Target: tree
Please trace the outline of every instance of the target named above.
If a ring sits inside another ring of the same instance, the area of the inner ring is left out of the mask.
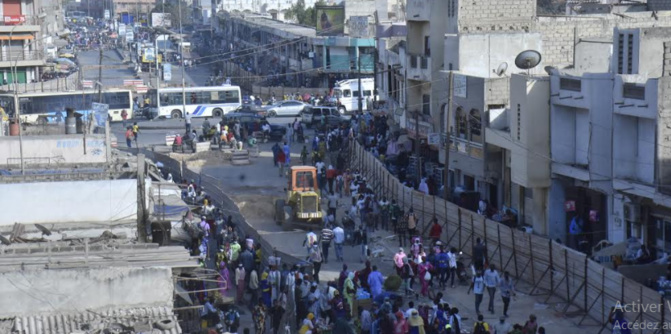
[[[299,24],[307,26],[316,27],[316,12],[314,7],[306,7],[304,0],[299,0],[289,8],[285,14],[285,18],[289,20],[295,20]],[[319,0],[315,5],[316,6],[324,5],[326,4],[323,0]]]

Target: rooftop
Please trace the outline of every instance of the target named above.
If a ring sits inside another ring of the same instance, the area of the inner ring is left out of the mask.
[[[303,37],[317,37],[316,30],[315,28],[311,28],[304,26],[282,22],[268,17],[256,16],[233,16],[230,18],[244,21],[257,26],[265,28],[276,34],[279,32],[283,33],[287,37]]]
[[[61,313],[26,317],[17,317],[13,319],[4,319],[5,325],[12,322],[11,331],[2,333],[58,334],[71,333],[108,333],[147,333],[180,334],[182,331],[171,308],[167,307],[148,307],[144,308],[112,309],[100,312],[86,311],[65,314]],[[10,326],[0,327],[4,329]]]

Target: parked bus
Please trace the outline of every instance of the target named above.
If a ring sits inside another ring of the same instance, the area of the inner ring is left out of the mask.
[[[194,117],[220,117],[242,105],[240,86],[228,86],[210,86],[204,87],[166,88],[158,90],[158,95],[156,89],[149,90],[148,95],[150,102],[150,113],[152,117],[181,118],[187,112]],[[183,95],[187,99],[183,102]]]
[[[92,91],[74,91],[70,92],[34,93],[18,94],[18,103],[21,113],[21,120],[23,123],[36,124],[42,124],[50,122],[54,122],[65,118],[65,108],[71,108],[78,112],[86,115],[92,108],[92,103],[99,102],[98,92]],[[112,121],[122,121],[121,115],[122,110],[126,110],[129,116],[133,114],[133,104],[131,91],[127,90],[115,90],[113,91],[103,91],[101,103],[109,105],[109,111]],[[10,115],[14,115],[16,102],[13,94],[2,94],[0,97],[0,104]]]
[[[361,87],[359,87],[359,79],[349,79],[336,82],[336,85],[333,90],[338,104],[338,109],[341,114],[350,113],[358,110],[358,100],[361,95],[362,97],[362,106],[363,110],[368,109],[367,100],[373,98],[374,82],[374,78],[361,78]]]

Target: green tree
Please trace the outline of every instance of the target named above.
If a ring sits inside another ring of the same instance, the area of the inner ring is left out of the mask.
[[[316,27],[316,12],[314,7],[306,7],[304,0],[298,0],[295,4],[290,7],[285,14],[285,18],[291,20],[295,20],[299,24],[312,27]],[[316,4],[316,6],[323,5],[327,4],[323,0],[319,0]]]

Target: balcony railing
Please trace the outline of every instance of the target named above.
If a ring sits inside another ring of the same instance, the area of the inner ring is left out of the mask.
[[[418,64],[420,69],[428,69],[428,65],[430,57],[425,55],[417,55],[409,54],[410,60],[410,67],[413,68],[418,68]]]
[[[16,50],[18,51],[0,52],[0,61],[11,61],[12,63],[16,61],[35,60],[39,60],[44,58],[43,52],[37,51],[20,51]]]

